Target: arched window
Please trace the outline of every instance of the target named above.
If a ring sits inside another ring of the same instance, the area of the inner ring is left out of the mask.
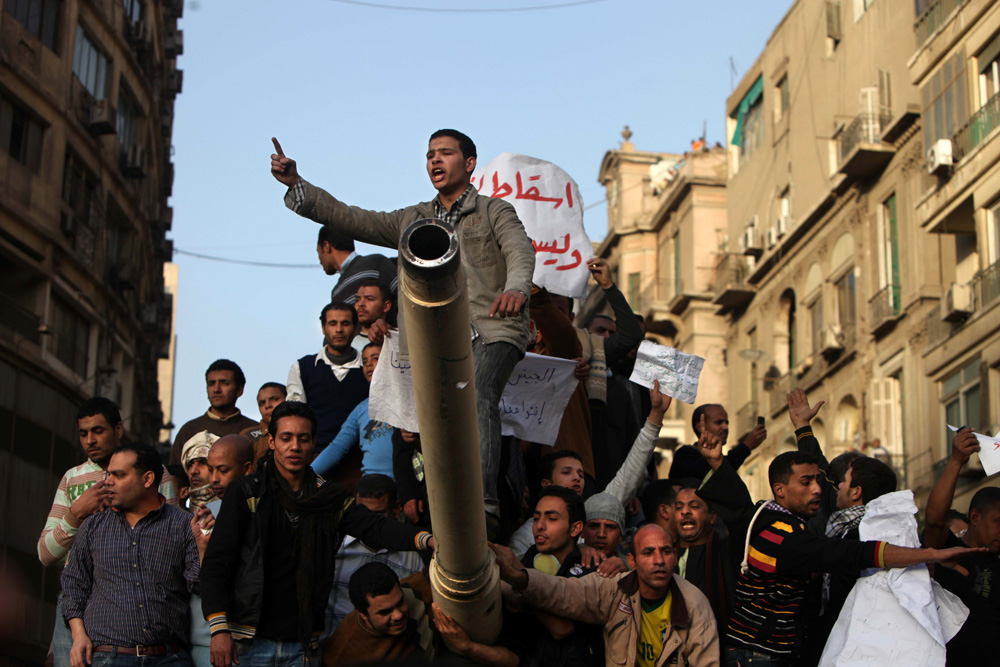
[[[782,376],[787,374],[794,369],[796,362],[796,306],[794,290],[788,289],[781,296],[773,335],[774,341],[774,365]]]

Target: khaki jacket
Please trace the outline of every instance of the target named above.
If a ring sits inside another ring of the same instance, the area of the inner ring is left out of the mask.
[[[574,579],[551,576],[529,569],[529,584],[517,597],[533,607],[572,620],[603,625],[607,665],[624,665],[632,667],[636,664],[641,622],[641,602],[637,573],[633,571],[611,580],[595,573]],[[664,640],[663,649],[655,665],[679,665],[687,667],[718,667],[720,663],[719,639],[713,612],[708,600],[696,587],[674,574],[672,585],[671,626]]]
[[[517,290],[529,297],[534,267],[534,248],[512,205],[500,199],[483,196],[474,191],[465,201],[456,230],[459,236],[460,253],[467,281],[472,325],[485,343],[508,342],[524,352],[528,341],[528,304],[519,317],[508,318],[489,318],[489,312],[496,297],[504,291]],[[425,202],[390,212],[376,212],[344,204],[323,190],[303,180],[305,199],[299,214],[321,224],[327,225],[354,240],[397,249],[401,235],[407,226],[418,219],[434,217],[433,202]],[[294,210],[292,194],[290,189],[285,198],[286,205]],[[400,337],[401,354],[405,354],[405,336]]]

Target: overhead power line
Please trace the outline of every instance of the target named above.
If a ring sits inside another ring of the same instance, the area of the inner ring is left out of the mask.
[[[452,8],[409,6],[364,1],[360,0],[330,0],[335,2],[372,8],[419,12],[444,13],[507,13],[564,8],[599,3],[607,0],[578,0],[548,4],[516,7],[466,8]]]
[[[234,259],[191,252],[174,248],[174,253],[212,261],[241,265],[261,267],[298,269],[317,268],[319,263],[301,264],[294,264],[263,262],[258,261]]]

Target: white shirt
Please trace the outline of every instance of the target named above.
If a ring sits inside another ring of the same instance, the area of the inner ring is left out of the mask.
[[[299,361],[295,361],[291,366],[286,383],[287,396],[286,400],[293,401],[308,402],[302,382]],[[318,365],[321,361],[330,366],[338,380],[342,381],[351,369],[362,368],[361,354],[357,353],[353,360],[342,365],[334,364],[327,355],[327,349],[325,344],[320,352],[314,357],[314,365]]]

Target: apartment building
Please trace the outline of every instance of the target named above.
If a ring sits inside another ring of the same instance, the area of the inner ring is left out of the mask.
[[[59,586],[59,569],[40,566],[35,546],[61,474],[83,460],[75,428],[75,409],[87,396],[105,395],[119,402],[128,436],[156,443],[163,422],[157,385],[157,361],[168,354],[172,304],[164,298],[163,262],[171,257],[169,196],[172,188],[171,138],[174,102],[183,82],[175,61],[182,51],[182,33],[176,28],[184,4],[179,0],[4,0],[0,18],[0,488],[4,489],[0,523],[4,641],[0,645],[0,662],[41,664],[50,641]]]

